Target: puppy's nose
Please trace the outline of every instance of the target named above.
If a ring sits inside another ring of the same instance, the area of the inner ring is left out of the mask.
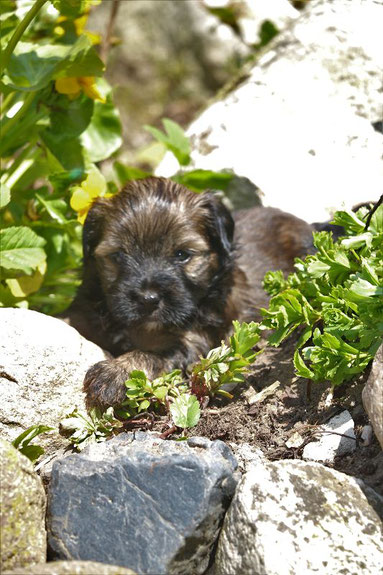
[[[141,292],[139,297],[140,303],[144,306],[145,310],[149,311],[153,311],[157,308],[160,301],[160,298],[158,294],[155,290],[151,289],[147,289],[142,292]]]

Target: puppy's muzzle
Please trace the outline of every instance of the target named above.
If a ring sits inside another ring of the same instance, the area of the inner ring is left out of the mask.
[[[135,298],[136,300],[145,313],[150,313],[154,311],[158,308],[160,301],[160,296],[158,292],[153,288],[149,288],[136,293]]]

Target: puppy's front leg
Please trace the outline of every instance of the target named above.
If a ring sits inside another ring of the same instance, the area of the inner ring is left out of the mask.
[[[145,372],[150,379],[156,377],[165,371],[171,370],[174,363],[157,355],[136,350],[127,353],[116,358],[99,362],[91,367],[87,372],[85,376],[83,388],[86,394],[86,403],[87,409],[94,407],[98,407],[104,409],[110,406],[115,406],[123,402],[126,397],[126,388],[124,384],[133,370],[141,370]]]

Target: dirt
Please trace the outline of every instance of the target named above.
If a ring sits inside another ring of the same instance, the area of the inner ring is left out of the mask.
[[[368,373],[335,389],[333,397],[330,401],[328,384],[318,384],[295,376],[293,364],[294,340],[290,340],[279,348],[267,348],[258,357],[244,384],[237,389],[232,400],[223,400],[217,399],[205,409],[197,426],[187,431],[189,436],[199,435],[229,443],[247,443],[261,450],[268,460],[293,459],[301,459],[304,446],[319,437],[320,431],[319,426],[347,408],[355,422],[356,450],[352,455],[337,457],[331,467],[345,473],[362,479],[383,496],[383,453],[375,436],[367,447],[363,445],[360,437],[362,429],[369,421],[362,404],[361,394]],[[250,405],[248,398],[273,385],[272,392],[262,400]],[[288,446],[293,435],[298,438],[297,446]]]

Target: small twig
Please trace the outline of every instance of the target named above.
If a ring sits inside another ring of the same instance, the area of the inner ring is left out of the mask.
[[[151,428],[153,427],[154,421],[154,415],[150,412],[142,412],[123,422],[123,426],[124,428],[128,428],[129,426],[133,426],[146,424]],[[146,417],[150,419],[143,419],[141,418]]]
[[[161,434],[159,436],[160,439],[165,439],[170,435],[171,435],[177,431],[177,427],[175,426],[173,426]]]
[[[383,194],[382,194],[379,199],[371,209],[368,214],[364,230],[367,231],[368,228],[370,224],[373,214],[375,213],[379,206],[383,204]]]
[[[106,65],[110,47],[115,23],[117,16],[118,11],[120,4],[120,0],[113,0],[106,35],[101,50],[101,58]]]

